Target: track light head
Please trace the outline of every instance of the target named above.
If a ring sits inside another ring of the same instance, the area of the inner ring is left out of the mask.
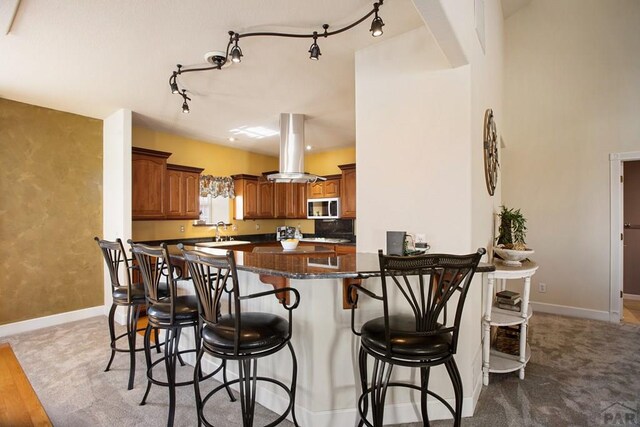
[[[376,15],[371,24],[371,26],[370,30],[372,34],[373,37],[378,37],[382,35],[384,30],[381,28],[385,25],[382,19],[378,16],[376,11]]]
[[[177,84],[175,80],[174,80],[170,83],[171,91],[173,94],[177,94],[180,92]]]
[[[384,2],[381,0],[379,3],[377,2],[373,4],[375,14],[374,18],[371,24],[370,31],[373,37],[380,37],[383,33],[382,27],[385,25],[382,19],[378,16],[379,6]]]
[[[320,49],[317,43],[317,32],[313,32],[314,40],[308,52],[310,53],[310,59],[314,60],[318,60],[321,53]]]
[[[190,110],[187,101],[185,100],[182,105],[182,112],[186,114],[190,113]]]
[[[236,41],[236,43],[231,50],[231,61],[234,63],[240,63],[243,55],[241,50]]]

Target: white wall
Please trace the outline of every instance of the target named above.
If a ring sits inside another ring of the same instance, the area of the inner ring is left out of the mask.
[[[503,199],[506,205],[521,208],[528,220],[528,245],[536,250],[535,258],[541,266],[534,278],[532,300],[591,310],[596,314],[609,311],[609,226],[609,153],[635,151],[640,148],[640,77],[640,2],[633,0],[534,0],[505,22],[505,108],[504,137],[507,148],[502,151]],[[537,293],[537,282],[547,283],[547,294]]]
[[[486,53],[482,51],[475,30],[473,2],[466,0],[446,0],[437,5],[425,0],[414,0],[420,11],[444,10],[449,25],[429,21],[429,15],[425,16],[426,24],[439,25],[436,38],[424,27],[384,41],[356,53],[356,147],[358,182],[357,194],[358,214],[358,252],[371,252],[385,247],[385,230],[402,230],[425,234],[433,252],[467,253],[490,244],[492,237],[494,207],[500,206],[500,187],[493,198],[488,195],[484,180],[482,141],[484,110],[492,107],[496,114],[500,133],[502,114],[502,84],[503,42],[501,9],[498,0],[485,0]],[[456,357],[464,383],[464,395],[468,397],[479,389],[480,354],[481,294],[482,277],[478,275],[472,286],[463,316],[459,350]],[[460,55],[456,53],[456,59],[446,57],[443,52],[459,52],[451,47],[452,42],[460,45],[469,64],[453,68],[449,64],[460,63]],[[452,28],[452,34],[445,33],[448,27]]]
[[[121,109],[108,116],[103,122],[103,234],[101,238],[114,241],[117,237],[121,238],[127,247],[126,241],[132,237],[131,202],[131,161],[132,111]],[[104,299],[106,313],[112,304],[112,292],[109,274],[105,263],[104,280]]]

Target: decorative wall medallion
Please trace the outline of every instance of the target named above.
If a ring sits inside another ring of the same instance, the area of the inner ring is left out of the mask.
[[[485,178],[488,192],[492,197],[494,194],[497,182],[499,164],[498,157],[497,132],[492,109],[487,109],[485,113],[484,124],[484,139],[483,144],[484,150],[484,160]]]

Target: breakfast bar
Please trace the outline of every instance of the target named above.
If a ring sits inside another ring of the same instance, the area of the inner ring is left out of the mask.
[[[349,283],[362,283],[374,292],[380,290],[378,255],[373,253],[360,253],[339,255],[322,248],[299,247],[299,251],[283,251],[279,248],[256,248],[251,252],[235,251],[239,282],[245,293],[264,291],[266,286],[295,288],[300,294],[300,304],[293,314],[293,343],[298,359],[298,383],[296,401],[296,414],[301,425],[313,427],[353,425],[357,417],[356,404],[359,388],[357,359],[359,340],[351,331],[351,311],[345,296]],[[393,393],[388,395],[386,411],[393,422],[412,422],[421,420],[419,399],[410,393]],[[271,356],[260,362],[259,373],[285,382],[290,381],[289,374],[290,356],[285,353]],[[268,384],[258,387],[256,401],[279,414],[286,408],[287,400],[276,388]],[[365,321],[380,315],[381,309],[377,301],[361,298],[355,311],[356,328]],[[286,315],[277,298],[261,298],[247,302],[245,309]],[[440,373],[434,372],[433,385],[447,396],[448,386],[446,380],[439,384]],[[429,401],[430,415],[435,419],[448,416],[436,404]],[[213,254],[224,254],[226,250],[200,247],[185,247]],[[219,360],[208,358],[202,365],[209,372],[218,366]],[[191,283],[183,280],[180,286],[184,292],[194,292]],[[237,367],[232,364],[228,365],[228,377],[234,378]],[[491,271],[493,267],[482,263],[477,272]],[[174,257],[180,258],[180,251],[175,246],[169,248]],[[477,322],[470,320],[466,327],[477,329]],[[180,343],[186,347],[192,345],[192,337]],[[407,372],[397,370],[398,377],[405,379]],[[481,305],[479,300],[467,303]]]

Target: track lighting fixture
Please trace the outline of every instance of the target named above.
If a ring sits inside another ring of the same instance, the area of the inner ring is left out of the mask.
[[[205,66],[192,66],[184,69],[179,63],[177,66],[177,70],[173,72],[169,80],[171,92],[178,95],[182,96],[183,100],[182,111],[189,114],[189,106],[187,101],[192,101],[186,94],[186,89],[180,89],[177,81],[177,77],[184,73],[220,69],[230,61],[233,63],[240,63],[242,59],[243,54],[238,42],[241,38],[254,37],[275,37],[298,38],[313,38],[313,42],[308,51],[310,59],[314,60],[318,60],[321,53],[319,46],[317,42],[318,37],[322,37],[326,38],[350,30],[363,22],[373,16],[370,28],[372,36],[377,37],[381,36],[383,32],[382,28],[385,24],[378,14],[380,6],[383,5],[384,0],[377,0],[370,11],[362,17],[354,22],[348,25],[333,31],[328,31],[329,25],[325,24],[321,25],[325,32],[319,33],[316,30],[309,34],[301,34],[274,32],[254,32],[241,34],[234,31],[229,31],[229,41],[225,52],[214,55],[206,60],[212,64]]]
[[[314,60],[318,60],[320,55],[321,55],[320,49],[317,43],[317,32],[314,31],[313,36],[314,34],[313,41],[313,42],[308,52],[310,53],[310,59]]]

